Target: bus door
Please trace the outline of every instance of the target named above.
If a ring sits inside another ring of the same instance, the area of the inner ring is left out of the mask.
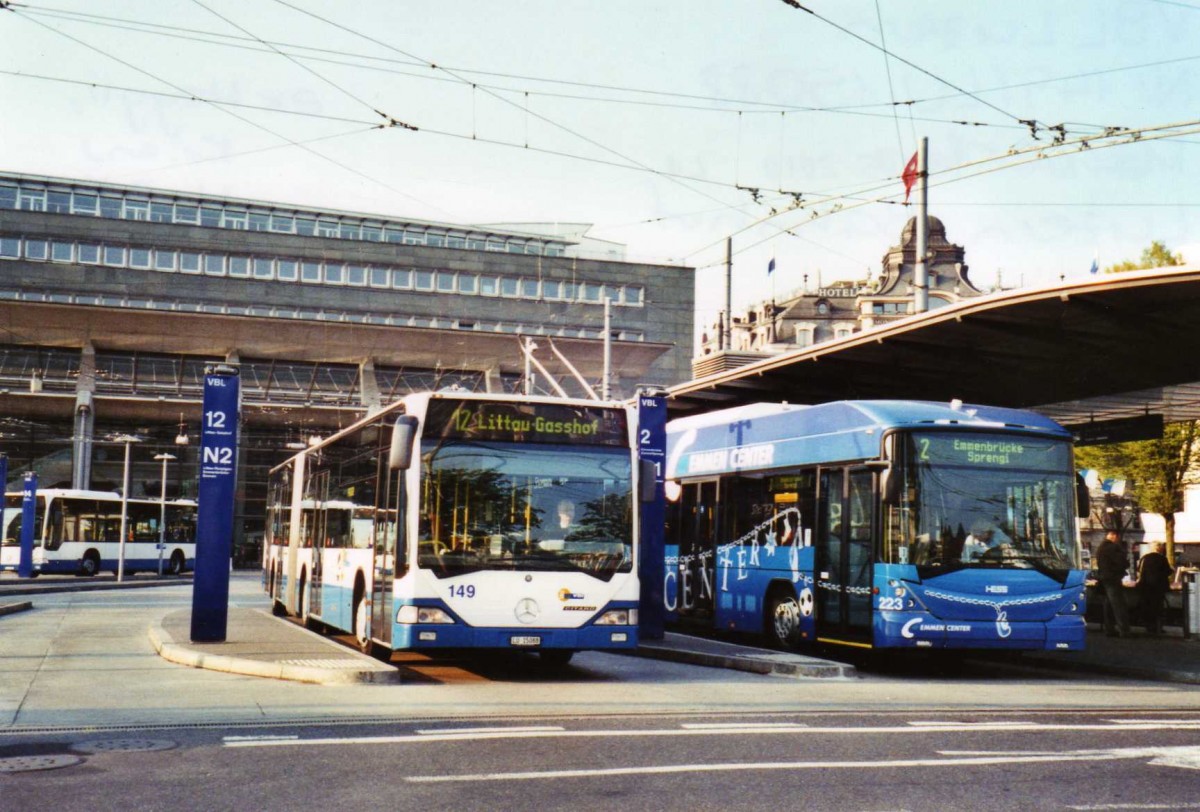
[[[718,503],[718,481],[712,480],[685,484],[680,499],[681,508],[680,517],[677,600],[679,614],[712,618],[714,610],[714,580],[717,563],[716,556]]]
[[[329,470],[314,472],[309,482],[310,497],[313,501],[314,508],[312,512],[310,535],[313,547],[312,558],[312,571],[310,575],[310,601],[308,607],[309,613],[322,616],[322,603],[324,555],[329,543],[328,516],[327,504],[329,488]]]
[[[379,503],[376,512],[373,548],[373,575],[372,579],[370,637],[389,645],[392,641],[392,619],[394,612],[393,590],[395,577],[407,571],[407,558],[405,524],[405,470],[389,471],[385,452],[380,463],[380,481],[384,486],[378,489]]]
[[[820,474],[818,505],[818,522],[814,539],[816,572],[815,609],[819,640],[870,645],[872,626],[872,554],[875,522],[874,509],[874,474],[867,468],[846,469],[823,469]]]

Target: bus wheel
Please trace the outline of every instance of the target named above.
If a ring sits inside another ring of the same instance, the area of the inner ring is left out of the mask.
[[[287,613],[284,603],[280,600],[279,593],[282,588],[282,573],[280,567],[272,567],[271,584],[270,594],[272,601],[271,609],[274,616],[281,617],[286,617]]]
[[[307,624],[307,603],[306,592],[307,582],[306,573],[302,572],[298,583],[297,592],[296,616]]]
[[[172,553],[169,563],[168,573],[172,575],[182,575],[186,565],[186,561],[182,551],[177,550]]]
[[[543,667],[553,670],[565,668],[569,663],[575,652],[571,650],[561,649],[544,649],[538,652],[538,655]]]
[[[794,647],[799,639],[801,614],[799,605],[794,595],[790,591],[778,590],[771,594],[768,600],[765,622],[765,632],[771,647],[785,649]]]
[[[354,608],[354,635],[355,641],[360,651],[369,655],[374,655],[374,645],[370,637],[368,610],[368,606],[364,596],[359,596]]]
[[[92,577],[99,573],[100,567],[100,559],[98,553],[94,550],[88,550],[84,555],[80,561],[79,574],[86,577]]]

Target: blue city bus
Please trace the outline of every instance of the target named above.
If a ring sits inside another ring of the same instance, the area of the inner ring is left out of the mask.
[[[1080,650],[1085,643],[1084,581],[1076,519],[1085,506],[1073,468],[1072,435],[1051,420],[1027,411],[960,404],[894,400],[837,402],[818,405],[757,404],[677,419],[668,423],[666,573],[664,596],[669,619],[689,618],[722,629],[763,634],[773,646],[785,648],[811,642],[871,649],[939,649]]]

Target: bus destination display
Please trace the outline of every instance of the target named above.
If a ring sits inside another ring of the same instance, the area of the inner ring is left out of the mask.
[[[625,446],[629,442],[625,414],[622,410],[540,403],[515,403],[438,399],[430,402],[426,420],[426,436],[439,436],[445,439],[456,439],[615,446]]]

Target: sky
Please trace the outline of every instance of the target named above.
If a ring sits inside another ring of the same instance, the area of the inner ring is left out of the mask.
[[[1200,0],[1090,0],[1086,2],[883,0],[735,0],[355,0],[28,0],[0,13],[0,168],[7,171],[104,181],[462,224],[541,222],[591,223],[591,236],[624,244],[630,260],[696,267],[698,328],[723,307],[725,244],[732,240],[734,309],[803,288],[875,275],[916,207],[905,205],[900,174],[922,137],[929,141],[929,210],[965,250],[970,277],[980,288],[1031,286],[1088,277],[1089,268],[1134,259],[1155,239],[1200,264],[1200,191]]]

